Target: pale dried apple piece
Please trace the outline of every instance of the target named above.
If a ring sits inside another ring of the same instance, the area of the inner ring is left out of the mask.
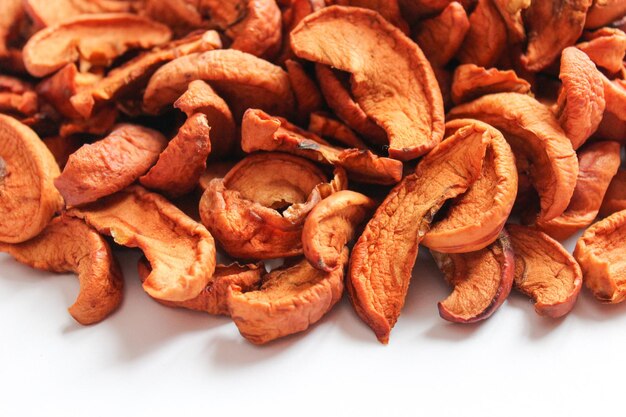
[[[54,214],[62,208],[63,200],[53,184],[53,179],[59,175],[59,168],[54,157],[34,131],[12,117],[0,114],[0,173],[0,242],[13,243],[23,242],[36,236],[42,231],[52,218]]]
[[[74,17],[86,14],[107,13],[116,13],[129,12],[133,9],[130,1],[118,0],[57,0],[53,2],[45,0],[23,0],[25,11],[38,27],[45,27],[55,25]]]
[[[354,308],[363,321],[371,327],[379,341],[386,344],[391,330],[398,318],[406,296],[420,241],[427,232],[433,217],[446,200],[459,196],[467,190],[480,175],[488,143],[488,137],[479,125],[468,125],[445,140],[420,161],[414,174],[405,177],[389,194],[368,223],[353,249],[347,286]]]
[[[305,117],[311,113],[320,110],[324,105],[322,94],[315,83],[308,75],[299,62],[289,59],[285,61],[285,65],[295,97],[300,117]]]
[[[276,269],[263,277],[261,286],[258,290],[245,292],[235,287],[231,288],[228,300],[230,314],[243,337],[255,344],[263,344],[279,338],[305,330],[318,321],[341,299],[344,286],[343,279],[345,266],[348,260],[348,250],[344,249],[340,261],[342,266],[331,272],[323,272],[312,267],[305,258],[293,265]]]
[[[432,67],[418,46],[394,26],[389,23],[377,13],[366,9],[330,6],[308,16],[290,33],[293,52],[300,58],[333,67],[351,74],[350,84],[355,100],[367,115],[387,133],[390,157],[402,160],[414,159],[428,152],[442,140],[444,127],[443,100]],[[360,33],[357,38],[353,33]]]
[[[53,219],[39,235],[23,243],[13,244],[0,243],[0,252],[7,252],[20,262],[37,269],[54,272],[76,272],[80,283],[80,292],[75,302],[68,310],[74,319],[82,325],[94,324],[103,320],[119,306],[122,300],[123,276],[107,242],[95,231],[80,220],[63,216]]]
[[[617,20],[626,15],[626,3],[622,0],[595,0],[589,9],[587,13],[585,24],[585,28],[596,28],[610,23]]]
[[[515,154],[518,168],[528,166],[528,174],[533,185],[539,194],[541,208],[538,217],[539,221],[551,220],[564,212],[568,205],[574,190],[578,173],[578,162],[570,141],[561,128],[551,111],[532,97],[516,93],[498,93],[484,96],[473,101],[453,108],[449,114],[449,118],[474,118],[487,123],[501,131]]]
[[[315,112],[310,114],[309,121],[308,130],[313,133],[321,137],[325,137],[348,147],[359,149],[368,149],[367,145],[346,125],[339,121],[327,115],[320,112]]]
[[[525,11],[524,18],[527,27],[528,43],[526,53],[522,56],[521,61],[526,70],[535,72],[545,69],[557,58],[563,49],[574,44],[582,33],[587,11],[592,4],[592,0],[544,0],[540,1],[532,1],[530,7]]]
[[[589,56],[591,60],[601,67],[613,74],[618,73],[623,67],[624,57],[626,50],[626,33],[618,29],[604,27],[582,37],[588,41],[577,44],[576,47]]]
[[[434,223],[422,241],[423,245],[435,251],[449,253],[462,253],[476,251],[484,248],[496,240],[512,210],[518,188],[518,177],[513,152],[501,133],[487,124],[475,120],[465,119],[452,120],[446,124],[447,134],[452,134],[464,126],[475,125],[485,130],[488,142],[480,176],[463,195],[453,200],[444,218]]]
[[[319,162],[344,168],[352,179],[368,183],[389,184],[396,184],[402,178],[402,162],[393,159],[380,157],[365,149],[344,149],[332,146],[318,136],[301,129],[281,118],[271,116],[257,109],[250,109],[245,113],[242,123],[242,134],[241,145],[244,152],[265,151],[281,151],[291,153]]]
[[[502,305],[510,293],[513,283],[515,268],[514,255],[507,232],[502,231],[496,240],[488,246],[475,252],[451,254],[442,253],[430,250],[439,268],[444,274],[447,282],[454,288],[452,293],[444,300],[438,303],[439,314],[444,319],[452,322],[463,323],[472,323],[487,319]]]
[[[200,79],[208,82],[229,105],[236,120],[240,120],[247,108],[260,108],[272,113],[282,115],[290,114],[294,107],[294,99],[287,73],[279,67],[252,55],[230,49],[211,51],[183,56],[164,65],[152,76],[145,91],[143,101],[145,110],[151,114],[157,114],[176,101],[187,90],[189,82]]]
[[[217,265],[214,273],[209,282],[199,295],[192,299],[178,302],[156,300],[167,307],[181,308],[203,312],[214,315],[229,315],[228,304],[228,293],[233,286],[237,286],[238,290],[246,292],[258,289],[265,269],[263,263],[241,265],[237,263],[227,265]],[[148,277],[151,271],[150,265],[145,257],[139,260],[138,265],[139,275],[142,282]]]
[[[479,66],[488,67],[493,67],[504,52],[507,45],[507,28],[499,11],[491,0],[479,0],[476,7],[469,17],[469,21],[470,27],[459,50],[458,58],[462,64],[472,63]]]
[[[562,82],[562,87],[558,97],[555,112],[561,126],[572,143],[574,150],[578,149],[597,129],[602,119],[605,107],[604,88],[601,74],[596,69],[594,64],[585,53],[574,47],[568,47],[563,50],[561,57],[561,63],[559,77]]]
[[[107,137],[92,144],[86,144],[70,156],[62,174],[55,179],[54,184],[63,196],[67,205],[74,206],[92,202],[102,197],[113,194],[122,190],[134,182],[150,168],[158,159],[160,154],[167,145],[167,141],[165,137],[155,130],[131,124],[120,124]]]
[[[205,227],[191,219],[166,199],[157,194],[149,192],[139,186],[131,186],[120,192],[102,199],[94,203],[69,210],[68,214],[82,219],[101,233],[111,236],[117,244],[141,249],[151,265],[151,272],[143,283],[144,290],[153,298],[169,301],[182,301],[194,298],[206,287],[214,272],[216,261],[215,242]]]
[[[457,2],[451,2],[438,16],[420,22],[413,38],[420,47],[432,65],[436,67],[444,67],[457,53],[470,27],[470,22],[463,6]]]
[[[115,58],[121,55],[128,50],[139,48],[146,49],[169,41],[172,32],[166,26],[136,15],[124,13],[110,13],[79,16],[64,21],[57,25],[46,28],[38,32],[29,39],[23,50],[23,57],[26,68],[31,75],[41,77],[52,73],[69,63],[81,60],[88,62],[91,66],[109,66]]]
[[[339,261],[346,245],[353,237],[358,226],[371,215],[376,205],[375,201],[365,195],[349,190],[343,190],[335,193],[326,198],[316,205],[306,218],[302,232],[303,251],[306,258],[314,268],[324,271],[329,272],[341,266]]]
[[[601,205],[600,211],[600,215],[605,217],[622,210],[626,210],[626,170],[618,170],[615,176],[612,178]]]
[[[530,297],[535,302],[535,310],[538,315],[555,318],[562,317],[570,312],[574,306],[581,289],[583,278],[580,267],[572,255],[556,241],[544,233],[528,227],[510,224],[506,226],[515,255],[515,288]]]
[[[564,213],[558,217],[546,222],[537,222],[536,227],[557,240],[562,241],[572,236],[575,232],[588,226],[595,220],[608,188],[620,165],[620,145],[616,142],[595,142],[587,146],[578,152],[579,170],[576,186],[568,207]]]
[[[496,68],[491,68],[487,69],[473,64],[463,64],[458,66],[454,72],[451,90],[451,97],[454,104],[458,104],[470,101],[484,95],[502,92],[514,92],[522,94],[527,94],[530,90],[531,86],[526,80],[519,78],[513,70],[500,70]]]

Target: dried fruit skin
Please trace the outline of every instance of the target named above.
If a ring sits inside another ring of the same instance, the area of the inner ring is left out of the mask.
[[[75,94],[81,89],[87,87],[81,83],[90,83],[95,82],[97,76],[81,76],[75,64],[71,63],[66,65],[55,73],[38,84],[37,88],[37,92],[44,100],[53,105],[54,109],[67,118],[75,119],[81,117],[70,101],[70,97]]]
[[[11,243],[20,243],[32,238],[39,234],[52,218],[55,213],[63,207],[63,200],[53,184],[53,179],[59,175],[59,168],[53,156],[37,135],[29,128],[11,117],[0,114],[0,220],[0,242]]]
[[[403,18],[399,7],[398,0],[326,0],[326,6],[335,5],[357,7],[373,10],[381,14],[385,19],[399,28],[402,32],[407,33],[409,32],[409,27],[407,23]]]
[[[15,77],[0,75],[0,112],[10,114],[28,116],[35,114],[39,108],[38,97],[31,85]]]
[[[515,287],[535,301],[535,310],[538,315],[556,318],[566,315],[574,306],[581,288],[583,279],[580,267],[572,255],[557,242],[544,233],[525,226],[513,225],[506,225],[515,254]]]
[[[230,314],[243,337],[255,344],[263,344],[281,337],[303,331],[322,318],[341,298],[344,286],[343,280],[344,270],[348,260],[347,248],[342,254],[341,267],[331,272],[323,272],[313,268],[305,259],[292,266],[274,270],[265,276],[259,291],[240,292],[236,287],[229,293],[228,303]]]
[[[626,209],[626,170],[618,170],[616,174],[612,179],[607,190],[601,205],[600,212],[600,216],[608,216],[616,212]]]
[[[589,8],[585,23],[585,28],[594,28],[602,26],[617,20],[626,14],[626,4],[621,0],[595,0],[590,8]]]
[[[564,48],[573,45],[582,33],[587,11],[593,0],[543,0],[541,1],[532,1],[530,7],[525,11],[524,18],[527,27],[528,43],[526,54],[521,59],[522,65],[529,71],[539,71],[545,68],[553,62]]]
[[[367,115],[388,133],[389,154],[393,159],[408,160],[413,159],[426,153],[439,143],[443,135],[444,114],[441,93],[431,67],[420,49],[398,29],[384,20],[379,14],[365,9],[353,9],[340,6],[330,6],[306,17],[291,33],[291,43],[293,51],[298,57],[337,68],[351,74],[351,89],[356,101]],[[355,32],[360,34],[359,38],[352,36]]]
[[[84,14],[129,12],[131,9],[131,5],[129,1],[96,0],[58,0],[54,2],[50,2],[46,0],[23,0],[25,10],[38,27],[43,27],[55,25],[61,23],[69,18],[79,16]]]
[[[171,31],[165,26],[145,18],[130,14],[122,13],[103,14],[79,16],[64,21],[60,24],[43,29],[31,37],[23,49],[24,63],[29,73],[37,78],[50,74],[68,64],[80,59],[86,61],[95,66],[107,66],[117,57],[129,49],[140,48],[144,49],[167,42],[171,36]]]
[[[464,64],[458,66],[454,73],[451,92],[452,100],[455,104],[459,104],[473,100],[481,96],[494,93],[505,92],[514,92],[522,94],[527,94],[530,90],[530,85],[527,81],[517,77],[514,71],[510,70],[503,71],[496,68],[491,68],[487,69],[473,64]]]
[[[140,178],[140,183],[145,187],[157,190],[171,197],[177,197],[188,193],[195,188],[202,173],[206,167],[206,161],[211,149],[211,143],[209,135],[211,130],[206,115],[197,113],[186,120],[178,132],[158,158],[157,162],[145,175]]]
[[[610,74],[618,73],[623,67],[623,61],[626,50],[626,33],[618,29],[604,27],[583,37],[589,41],[577,44],[576,47],[589,56],[591,60],[599,66],[606,69]]]
[[[356,229],[373,211],[376,205],[375,201],[364,195],[353,191],[343,190],[335,193],[318,203],[306,218],[302,232],[302,240],[304,255],[311,265],[317,269],[329,272],[340,266],[340,259],[345,246],[354,236]]]
[[[487,67],[493,67],[505,50],[507,43],[507,29],[500,13],[491,0],[479,0],[478,4],[469,17],[469,21],[470,27],[459,50],[458,57],[461,63],[465,64],[470,63],[480,66]]]
[[[379,341],[387,343],[391,329],[397,320],[407,292],[412,270],[418,251],[418,246],[436,212],[446,200],[462,194],[479,177],[487,145],[487,139],[478,126],[469,126],[460,130],[440,144],[419,163],[414,174],[408,176],[392,190],[371,219],[353,249],[347,285],[353,305],[358,314],[374,331]]]
[[[310,113],[308,130],[313,133],[321,137],[325,137],[348,147],[359,149],[368,149],[367,145],[346,125],[339,121],[319,112]]]
[[[425,55],[433,66],[442,67],[446,65],[455,55],[459,49],[470,27],[470,23],[466,13],[462,5],[457,2],[451,2],[438,16],[421,22],[415,35],[413,38],[423,51]]]
[[[485,131],[488,142],[480,176],[463,195],[453,201],[445,217],[433,224],[421,243],[432,250],[448,253],[461,253],[477,251],[484,248],[496,240],[512,210],[518,188],[518,177],[513,152],[501,133],[487,124],[474,120],[461,119],[451,121],[446,124],[446,131],[448,135],[468,125],[474,125]]]
[[[150,263],[152,271],[143,284],[144,290],[153,298],[169,301],[182,301],[194,298],[205,288],[214,272],[216,260],[215,246],[212,236],[202,225],[192,220],[163,197],[149,192],[138,186],[131,186],[120,192],[102,199],[94,203],[69,210],[68,214],[82,219],[101,233],[111,236],[120,245],[140,248]]]
[[[92,202],[122,190],[131,184],[147,171],[158,159],[160,154],[167,144],[167,140],[158,131],[131,124],[121,124],[105,138],[93,144],[86,144],[70,156],[62,174],[55,179],[54,184],[63,196],[67,205],[74,206]]]
[[[596,69],[594,64],[585,53],[574,47],[568,47],[562,51],[559,77],[563,84],[561,91],[558,98],[555,112],[561,126],[572,143],[573,149],[578,149],[596,130],[602,119],[605,107],[604,90],[602,76]]]
[[[518,172],[522,166],[529,166],[529,176],[541,199],[541,210],[538,216],[539,221],[547,221],[560,215],[566,209],[575,187],[578,170],[577,159],[571,143],[560,127],[552,112],[536,100],[528,96],[515,93],[499,93],[485,96],[452,109],[449,114],[449,118],[474,118],[487,123],[501,131],[513,150],[517,160]]]
[[[298,114],[303,115],[307,115],[322,108],[324,103],[321,93],[314,82],[307,74],[301,65],[296,61],[290,59],[285,61],[285,64],[292,88],[296,99],[298,110]]]
[[[616,142],[595,142],[578,152],[579,170],[576,186],[568,207],[564,213],[558,217],[546,222],[540,222],[536,224],[537,228],[559,241],[565,240],[579,230],[591,225],[597,215],[608,187],[617,172],[620,165],[620,145]]]
[[[476,252],[447,254],[430,250],[439,268],[444,274],[447,280],[454,288],[453,292],[444,300],[438,303],[439,315],[446,320],[459,323],[472,323],[487,319],[501,306],[508,296],[512,287],[515,269],[514,254],[508,236],[503,230],[499,237],[490,245]]]
[[[64,216],[53,219],[39,235],[28,241],[17,244],[0,244],[0,251],[9,253],[20,262],[35,268],[55,272],[76,272],[80,283],[80,292],[75,302],[68,310],[74,319],[81,324],[86,325],[100,322],[112,313],[121,303],[123,282],[122,274],[108,244],[101,236],[82,221]]]
[[[240,120],[246,108],[260,108],[273,114],[284,115],[290,114],[294,107],[294,99],[287,73],[279,67],[249,54],[229,49],[210,51],[199,54],[193,54],[181,57],[162,66],[151,78],[144,94],[144,109],[151,114],[157,114],[181,96],[187,88],[190,81],[201,79],[207,81],[229,105],[236,120]]]

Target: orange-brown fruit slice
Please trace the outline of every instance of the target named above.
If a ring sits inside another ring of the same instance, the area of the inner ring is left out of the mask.
[[[479,66],[488,67],[494,66],[505,51],[507,44],[507,27],[498,9],[492,0],[479,0],[477,5],[469,17],[469,21],[470,27],[465,37],[457,55],[460,62],[464,64],[472,63]]]
[[[624,55],[626,51],[626,33],[616,28],[603,27],[582,37],[588,41],[577,44],[576,47],[589,56],[592,61],[612,74],[618,73],[623,67]]]
[[[61,23],[69,18],[86,14],[107,13],[118,13],[131,11],[131,1],[121,0],[56,0],[54,3],[46,0],[23,0],[25,10],[38,27],[52,26]]]
[[[519,78],[513,70],[500,70],[496,68],[491,68],[487,69],[473,64],[464,64],[458,66],[455,71],[453,77],[451,91],[452,101],[456,104],[470,101],[484,95],[502,92],[514,92],[522,94],[527,94],[530,90],[530,85],[526,80]]]
[[[582,285],[582,274],[579,265],[569,252],[562,247],[559,243],[544,233],[528,227],[517,225],[506,225],[515,254],[515,287],[520,291],[534,300],[537,314],[555,318],[563,316],[571,311],[576,301]]]
[[[626,209],[626,170],[618,170],[615,176],[612,178],[601,205],[600,212],[600,216],[608,216],[616,212]]]
[[[610,23],[617,20],[626,15],[626,3],[622,0],[595,0],[589,9],[586,17],[585,28],[596,28]]]
[[[346,125],[339,121],[325,114],[318,112],[310,113],[308,130],[317,135],[332,140],[350,148],[363,149],[368,149],[367,145]]]

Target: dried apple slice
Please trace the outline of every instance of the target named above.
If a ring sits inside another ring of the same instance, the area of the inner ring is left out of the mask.
[[[624,56],[626,51],[626,34],[620,29],[604,27],[582,37],[588,41],[577,44],[576,47],[589,56],[592,61],[612,74],[618,73],[623,67]]]
[[[38,111],[39,106],[37,93],[35,92],[30,84],[15,77],[0,75],[0,112],[20,116],[31,116]]]
[[[284,62],[297,103],[298,113],[301,117],[305,117],[311,113],[320,110],[324,105],[323,97],[316,84],[308,75],[299,62],[289,59]]]
[[[113,194],[124,189],[149,170],[152,165],[158,160],[160,154],[167,145],[167,139],[157,131],[132,124],[120,124],[107,137],[92,144],[86,144],[70,156],[62,174],[55,179],[54,184],[63,196],[67,205],[74,206],[92,202],[102,197]]]
[[[597,299],[606,303],[619,303],[626,299],[626,264],[623,260],[624,247],[626,246],[626,209],[615,213],[608,217],[594,224],[585,231],[578,241],[573,254],[582,269],[585,284],[592,292]]]
[[[357,7],[373,10],[379,13],[388,21],[393,24],[405,33],[409,33],[409,27],[407,23],[403,18],[400,9],[398,0],[326,0],[326,5],[329,6],[333,5]]]
[[[34,131],[13,118],[0,113],[0,173],[0,230],[0,242],[13,243],[20,243],[32,238],[40,233],[52,218],[55,213],[63,207],[63,200],[53,184],[53,179],[59,175],[59,168],[52,154]]]
[[[38,269],[54,272],[77,272],[80,285],[80,292],[75,302],[68,310],[74,319],[81,324],[86,325],[102,321],[114,311],[121,303],[123,282],[122,274],[108,244],[101,236],[82,221],[64,216],[53,219],[38,236],[25,242],[16,244],[0,244],[0,252],[7,252],[20,262]]]
[[[210,182],[214,179],[224,178],[225,175],[236,165],[236,161],[223,161],[219,162],[216,161],[209,163],[207,167],[200,177],[198,183],[199,188],[202,193],[207,189]]]
[[[570,141],[561,128],[550,110],[533,98],[526,95],[514,93],[499,93],[488,95],[454,108],[449,113],[449,118],[474,118],[487,123],[501,131],[515,154],[519,171],[521,167],[528,167],[528,174],[533,185],[539,194],[541,210],[538,216],[539,221],[551,220],[564,212],[574,191],[578,170],[577,158]]]
[[[456,104],[470,101],[484,95],[502,92],[514,92],[522,94],[527,94],[530,90],[530,85],[527,81],[517,77],[516,73],[511,70],[500,70],[496,68],[491,68],[487,69],[473,64],[464,64],[458,66],[454,72],[451,90],[452,101]]]
[[[617,20],[625,15],[626,15],[626,4],[621,0],[595,0],[589,9],[586,17],[585,28],[596,28],[610,23]]]
[[[58,24],[70,18],[86,14],[105,13],[114,13],[131,12],[131,1],[117,0],[59,0],[52,2],[45,0],[23,0],[25,10],[38,27],[44,27]]]
[[[445,140],[420,161],[414,174],[405,177],[390,193],[379,207],[355,245],[352,253],[347,287],[356,312],[374,331],[379,341],[386,344],[391,330],[398,318],[406,296],[420,241],[426,233],[435,214],[445,201],[463,194],[479,177],[489,140],[485,130],[477,125],[470,125],[460,129],[452,136]]]
[[[463,323],[472,323],[487,319],[501,306],[508,296],[512,287],[515,269],[514,254],[507,233],[503,230],[496,240],[488,246],[478,251],[465,253],[451,254],[442,253],[430,250],[439,268],[444,274],[448,283],[452,285],[454,290],[446,299],[438,303],[439,314],[444,319],[452,322]]]
[[[192,54],[178,58],[162,66],[151,78],[145,91],[143,101],[145,110],[149,113],[156,114],[162,111],[177,100],[187,90],[189,82],[196,80],[206,80],[228,104],[236,120],[240,120],[245,110],[249,108],[260,108],[274,114],[289,115],[294,110],[294,99],[287,73],[279,67],[252,55],[231,49],[210,51],[199,54]]]
[[[319,162],[344,168],[355,181],[382,184],[395,184],[402,178],[402,163],[396,160],[380,157],[365,149],[345,149],[334,147],[316,135],[301,129],[281,118],[271,116],[261,110],[249,109],[244,115],[242,123],[242,132],[241,145],[244,152],[265,151],[281,151],[291,153]]]
[[[442,140],[444,127],[443,100],[432,68],[420,49],[398,29],[386,21],[377,13],[366,9],[330,6],[308,16],[291,32],[291,43],[293,51],[298,57],[322,64],[328,65],[351,74],[351,89],[356,101],[367,115],[387,132],[390,157],[403,160],[413,159],[427,153]],[[353,33],[360,33],[356,38]]]
[[[26,68],[31,75],[41,77],[52,73],[69,63],[75,62],[81,59],[94,66],[109,66],[114,59],[130,49],[140,48],[145,49],[167,42],[171,36],[171,31],[165,26],[143,17],[125,13],[110,13],[79,16],[66,20],[57,25],[46,28],[38,32],[29,39],[23,50],[23,57]]]
[[[311,265],[320,270],[329,272],[340,266],[340,260],[344,247],[353,238],[356,229],[373,211],[376,205],[375,201],[364,195],[353,191],[343,190],[333,194],[323,200],[313,208],[305,220],[302,232],[302,240],[304,255]]]
[[[215,269],[216,257],[214,240],[205,227],[191,219],[166,199],[157,194],[151,193],[139,186],[131,186],[120,192],[102,199],[97,202],[69,210],[68,214],[82,219],[101,233],[111,236],[116,243],[129,247],[136,247],[142,250],[151,265],[151,272],[142,285],[144,289],[152,298],[169,301],[182,301],[194,298],[204,289],[211,278]]]
[[[318,321],[341,299],[344,286],[343,279],[345,266],[348,260],[348,252],[345,248],[340,261],[342,266],[331,272],[323,272],[312,267],[306,259],[299,261],[293,265],[274,270],[263,277],[260,289],[252,291],[244,292],[236,287],[232,288],[228,298],[229,312],[243,337],[255,344],[263,344],[279,338],[305,330]]]
[[[570,312],[574,306],[582,286],[582,274],[579,265],[569,252],[556,241],[544,233],[528,227],[510,224],[506,226],[515,255],[515,288],[533,299],[535,304],[535,310],[539,315],[555,318],[563,316]]]
[[[562,82],[562,87],[558,97],[555,112],[561,126],[572,143],[573,149],[578,149],[596,130],[601,122],[605,107],[604,90],[602,76],[596,69],[594,64],[585,53],[574,47],[568,47],[563,50],[561,57],[561,63],[559,77]]]
[[[626,170],[618,170],[615,176],[612,178],[601,205],[600,212],[600,216],[608,216],[616,212],[626,209]]]
[[[446,133],[451,134],[467,125],[476,125],[485,131],[489,140],[480,176],[463,195],[454,200],[444,218],[435,222],[423,239],[422,244],[432,250],[448,253],[460,253],[477,251],[484,248],[496,240],[512,210],[518,188],[518,179],[513,152],[501,133],[487,124],[474,120],[461,119],[451,121],[446,124]]]
[[[576,186],[568,207],[562,215],[549,221],[543,222],[537,222],[536,227],[559,241],[567,239],[577,231],[591,225],[597,215],[612,178],[617,172],[621,162],[620,157],[620,145],[616,142],[596,142],[589,145],[578,152],[579,170]]]
[[[528,39],[527,51],[521,58],[522,65],[529,71],[536,72],[546,68],[558,57],[560,52],[566,47],[573,45],[582,33],[587,11],[592,4],[592,0],[544,0],[531,2],[530,8],[525,10],[524,20],[526,24]]]
[[[503,19],[498,9],[495,5],[492,0],[479,0],[476,7],[469,17],[470,27],[459,50],[458,57],[461,63],[465,64],[470,63],[485,67],[493,67],[504,52],[507,45],[507,28]]]

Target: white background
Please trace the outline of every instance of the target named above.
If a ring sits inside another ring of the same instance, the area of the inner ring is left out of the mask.
[[[167,308],[156,303],[142,291],[136,272],[137,253],[125,250],[118,253],[126,278],[125,299],[121,308],[111,317],[96,326],[82,327],[65,311],[77,295],[78,283],[73,275],[55,275],[19,265],[6,255],[0,255],[0,416],[66,416],[245,415],[420,415],[506,416],[587,415],[595,416],[610,412],[623,416],[626,387],[626,305],[608,306],[599,304],[584,290],[571,316],[559,321],[537,317],[529,301],[515,292],[492,318],[478,325],[457,325],[448,323],[438,317],[436,302],[446,296],[449,290],[426,250],[422,248],[403,312],[387,347],[378,343],[369,329],[358,320],[346,298],[316,326],[304,333],[257,348],[240,337],[235,326],[226,318]]]

